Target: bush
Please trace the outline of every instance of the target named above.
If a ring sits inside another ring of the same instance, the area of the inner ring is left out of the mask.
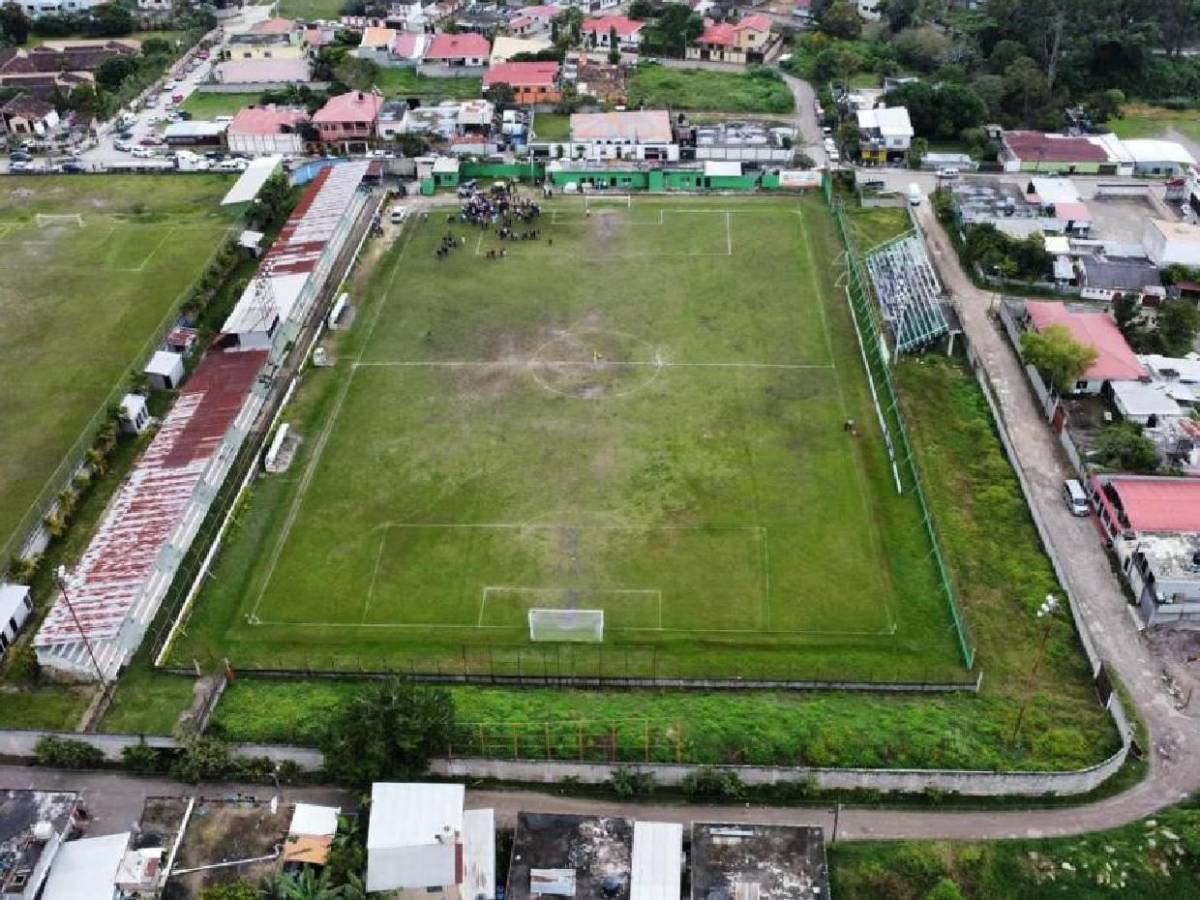
[[[103,761],[103,754],[100,749],[84,741],[60,738],[52,735],[46,735],[39,740],[35,748],[35,765],[48,767],[81,769],[98,767]]]
[[[39,680],[41,670],[35,651],[31,643],[27,641],[18,644],[11,648],[8,654],[8,661],[7,672],[10,679],[14,681],[26,684],[34,684]]]
[[[685,777],[681,785],[685,793],[692,798],[712,798],[728,800],[744,799],[746,787],[737,773],[731,770],[708,767],[702,767],[695,772]]]
[[[170,774],[178,780],[194,783],[226,777],[234,770],[235,764],[232,758],[229,746],[218,740],[202,737],[189,742],[171,764]]]
[[[623,798],[642,797],[654,794],[656,778],[652,772],[647,772],[621,767],[615,770],[610,780],[610,786],[617,796]]]
[[[122,763],[125,768],[137,773],[145,774],[166,772],[170,767],[170,754],[149,746],[145,741],[141,740],[137,744],[126,747],[122,752]]]

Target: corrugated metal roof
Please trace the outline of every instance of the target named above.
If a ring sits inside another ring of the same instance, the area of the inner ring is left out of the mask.
[[[267,356],[265,351],[209,353],[181,393],[159,431],[115,497],[78,565],[68,577],[67,589],[85,634],[92,639],[116,637],[154,572],[159,555],[168,542],[228,430],[242,408]],[[49,612],[33,643],[41,648],[80,640],[81,634],[61,595]]]
[[[388,848],[431,845],[439,842],[438,835],[461,835],[463,828],[463,808],[465,790],[462,784],[398,783],[379,782],[372,785],[372,801],[367,843],[368,849],[384,849]]]
[[[634,825],[630,900],[678,900],[681,894],[683,824],[636,821]]]
[[[1034,329],[1040,331],[1052,325],[1063,325],[1077,342],[1096,348],[1098,355],[1097,362],[1084,374],[1088,380],[1137,380],[1147,375],[1145,367],[1140,363],[1113,320],[1104,312],[1079,312],[1069,309],[1060,301],[1036,302],[1030,301],[1026,307]]]
[[[494,810],[490,809],[466,810],[463,815],[464,862],[461,894],[467,900],[483,897],[489,900],[495,897],[495,833]]]
[[[115,890],[115,879],[130,839],[130,832],[66,842],[61,847],[51,867],[42,896],[43,900],[112,900]]]
[[[233,186],[221,201],[222,206],[232,205],[252,201],[266,182],[279,166],[282,161],[282,156],[275,155],[257,158],[252,160]]]

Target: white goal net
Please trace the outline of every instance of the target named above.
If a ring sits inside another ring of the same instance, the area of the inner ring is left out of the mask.
[[[73,214],[39,214],[35,214],[35,220],[38,228],[54,227],[61,226],[68,226],[72,225],[80,227],[84,227],[84,220],[82,215],[77,213]]]
[[[584,210],[597,210],[606,207],[621,207],[631,209],[631,194],[610,194],[602,193],[584,193]]]
[[[600,609],[559,609],[531,608],[528,612],[530,639],[535,642],[579,642],[598,643],[603,641],[604,629],[604,611]]]

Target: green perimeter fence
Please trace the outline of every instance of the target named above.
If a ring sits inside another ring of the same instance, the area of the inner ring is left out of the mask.
[[[18,557],[40,521],[49,513],[58,495],[70,482],[83,463],[101,427],[109,417],[111,407],[130,391],[129,382],[130,376],[141,371],[156,346],[163,340],[179,318],[180,311],[186,299],[197,287],[234,232],[232,224],[217,244],[193,280],[179,292],[161,320],[114,383],[113,387],[90,418],[75,441],[63,456],[57,467],[46,480],[42,489],[12,532],[0,547],[0,573],[7,571],[9,564]]]
[[[916,498],[930,546],[930,553],[936,565],[940,585],[950,611],[965,666],[972,670],[975,660],[975,645],[962,612],[955,587],[947,568],[933,513],[928,503],[888,364],[885,339],[879,328],[866,273],[841,202],[833,197],[831,183],[827,177],[822,189],[833,211],[847,256],[847,290],[849,302],[859,335],[861,349],[899,489],[910,491]]]

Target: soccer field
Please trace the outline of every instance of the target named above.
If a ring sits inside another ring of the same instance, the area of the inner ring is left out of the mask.
[[[261,479],[175,653],[176,660],[226,655],[242,666],[375,667],[572,674],[904,679],[964,677],[914,501],[895,493],[844,295],[837,283],[839,249],[830,216],[818,199],[636,198],[606,201],[554,200],[538,222],[540,240],[510,242],[438,215],[410,226],[381,260],[350,330],[331,349],[337,365],[310,373],[286,419],[301,434],[301,450],[288,473]],[[528,626],[529,609],[603,610],[604,640],[600,645],[532,643]],[[460,244],[445,261],[434,253],[448,227]]]
[[[7,177],[0,188],[0,404],[0,557],[16,546],[38,514],[44,490],[57,490],[57,470],[132,364],[152,349],[147,343],[179,304],[183,290],[197,277],[231,222],[216,206],[230,179],[222,177],[64,177]]]

